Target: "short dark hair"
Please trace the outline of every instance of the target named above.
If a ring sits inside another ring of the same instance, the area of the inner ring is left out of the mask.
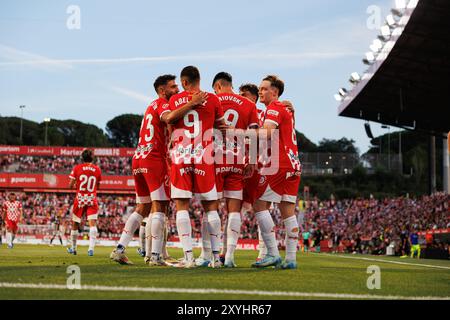
[[[90,149],[84,149],[81,154],[81,157],[84,162],[93,162],[94,158],[94,155],[92,150]]]
[[[270,85],[278,89],[278,96],[281,96],[284,91],[284,83],[278,76],[274,75],[268,75],[262,80],[264,81],[268,81],[272,84]]]
[[[159,87],[167,85],[168,82],[176,79],[176,75],[166,74],[158,77],[156,79],[153,85],[156,92],[157,92]]]
[[[200,81],[200,73],[197,67],[193,66],[187,66],[183,68],[180,74],[180,78],[187,78],[188,82],[191,83],[198,83],[196,82]]]
[[[230,74],[226,72],[221,72],[217,73],[213,80],[212,85],[213,87],[215,83],[220,80],[220,81],[224,81],[228,83],[230,86],[232,83],[232,78],[231,74]]]
[[[239,91],[244,92],[242,91],[247,91],[258,98],[259,96],[259,91],[257,85],[249,83],[245,84],[243,84],[239,87]]]

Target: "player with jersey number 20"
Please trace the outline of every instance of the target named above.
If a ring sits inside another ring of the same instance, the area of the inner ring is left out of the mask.
[[[97,166],[93,164],[94,158],[93,151],[89,149],[82,150],[81,156],[83,163],[75,166],[70,175],[70,182],[69,186],[71,189],[76,187],[76,194],[73,206],[71,238],[71,247],[67,249],[68,253],[76,255],[78,232],[83,215],[86,215],[89,222],[89,244],[88,255],[93,257],[96,238],[98,233],[96,225],[97,215],[98,211],[97,192],[101,179],[101,169]]]

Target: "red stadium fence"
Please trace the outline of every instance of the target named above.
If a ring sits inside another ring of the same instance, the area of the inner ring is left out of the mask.
[[[0,173],[0,189],[20,189],[26,192],[70,192],[69,185],[69,179],[68,175],[58,174],[42,174]],[[128,193],[134,192],[134,180],[132,176],[116,176],[104,175],[100,183],[100,187],[97,193],[109,193],[113,192]]]

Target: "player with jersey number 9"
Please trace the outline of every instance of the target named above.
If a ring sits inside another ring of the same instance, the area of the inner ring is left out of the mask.
[[[172,124],[174,130],[172,134],[171,167],[171,193],[176,205],[176,221],[178,233],[184,252],[184,260],[177,266],[188,268],[195,267],[192,249],[192,229],[189,214],[189,201],[195,194],[201,201],[206,213],[205,217],[211,241],[211,248],[215,260],[210,264],[213,268],[221,265],[219,257],[221,233],[221,224],[218,212],[217,193],[215,181],[215,169],[214,162],[210,163],[203,158],[203,151],[210,149],[213,144],[211,131],[226,126],[223,117],[223,112],[220,101],[214,94],[208,93],[205,100],[199,107],[187,109],[186,108],[195,96],[202,92],[200,88],[200,72],[195,66],[186,66],[181,72],[180,78],[184,91],[171,97],[168,104],[171,111],[179,116],[176,121],[171,113],[172,121],[167,122]],[[184,161],[179,161],[182,156]],[[203,138],[210,135],[211,138]]]

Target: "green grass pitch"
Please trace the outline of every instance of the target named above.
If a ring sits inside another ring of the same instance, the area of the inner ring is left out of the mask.
[[[298,270],[256,269],[249,267],[258,254],[254,251],[236,251],[237,269],[212,269],[208,268],[180,269],[169,267],[148,267],[138,255],[135,248],[128,249],[128,256],[136,264],[132,266],[117,265],[108,258],[112,247],[97,247],[93,257],[87,257],[87,247],[79,247],[77,256],[67,255],[64,247],[58,246],[52,247],[41,245],[16,245],[12,250],[3,245],[0,248],[0,299],[259,299],[302,299],[333,298],[334,294],[368,295],[406,297],[450,297],[450,261],[434,260],[400,259],[396,257],[387,257],[302,253],[298,255]],[[302,296],[284,296],[215,292],[211,293],[167,292],[150,292],[83,290],[29,288],[14,288],[6,287],[1,284],[43,284],[66,285],[67,277],[67,266],[77,264],[81,271],[81,285],[93,286],[124,287],[188,288],[242,290],[260,292],[301,292]],[[367,285],[367,278],[372,275],[366,272],[369,265],[379,265],[381,276],[381,289],[368,290]],[[175,257],[180,257],[183,253],[178,249],[171,249],[170,253]],[[375,259],[382,261],[364,260],[359,258]],[[315,294],[327,294],[322,297]]]

